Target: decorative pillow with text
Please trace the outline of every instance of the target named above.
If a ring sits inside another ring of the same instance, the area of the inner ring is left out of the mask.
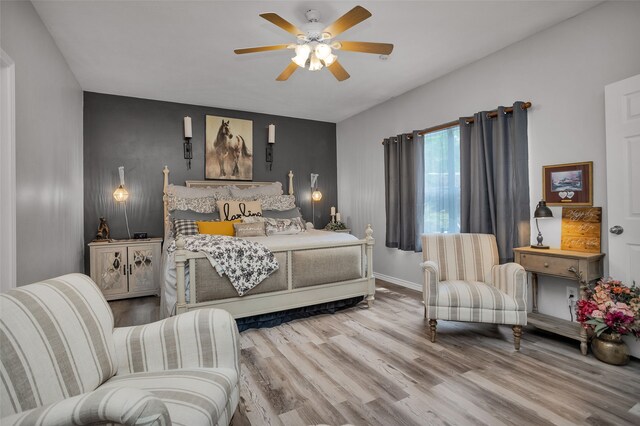
[[[218,208],[221,220],[226,221],[245,218],[246,217],[262,217],[262,210],[260,201],[245,201],[225,200],[217,201],[217,208]]]

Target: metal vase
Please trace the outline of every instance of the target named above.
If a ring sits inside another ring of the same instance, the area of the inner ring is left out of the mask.
[[[616,333],[602,333],[601,335],[593,338],[591,346],[594,354],[597,359],[603,362],[614,365],[626,365],[630,359],[630,354],[629,349],[625,342],[623,342],[620,334]]]

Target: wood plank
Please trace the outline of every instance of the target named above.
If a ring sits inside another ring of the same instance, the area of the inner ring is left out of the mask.
[[[573,322],[541,313],[528,313],[527,320],[528,324],[553,333],[575,340],[579,340],[581,327],[579,323]]]
[[[310,424],[397,425],[480,425],[551,424],[640,425],[640,361],[633,359],[628,366],[616,367],[601,363],[591,355],[582,356],[574,341],[528,327],[524,331],[521,352],[513,351],[511,330],[509,326],[440,321],[438,325],[438,341],[431,344],[419,292],[379,281],[376,301],[371,309],[358,306],[330,315],[319,315],[268,329],[247,330],[241,333],[241,355],[242,369],[239,407],[232,421],[232,425],[306,425]],[[127,322],[149,322],[156,304],[153,297],[116,302],[116,322],[120,325],[134,325]],[[576,252],[576,257],[594,255]]]

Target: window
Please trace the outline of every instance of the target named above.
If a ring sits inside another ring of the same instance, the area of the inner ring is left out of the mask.
[[[424,233],[460,233],[460,134],[459,125],[424,135],[424,189],[425,193],[424,202]]]

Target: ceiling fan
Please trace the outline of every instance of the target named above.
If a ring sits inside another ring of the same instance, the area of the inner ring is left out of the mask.
[[[295,55],[287,67],[275,80],[280,81],[286,81],[298,67],[307,68],[311,71],[316,71],[326,67],[339,82],[351,77],[339,62],[334,51],[340,50],[385,55],[389,55],[393,49],[393,44],[383,43],[345,41],[337,41],[333,39],[340,34],[372,16],[370,12],[361,6],[356,6],[330,25],[325,27],[320,21],[320,13],[316,10],[308,10],[305,15],[308,21],[301,29],[274,13],[259,14],[263,18],[297,37],[296,43],[247,48],[233,50],[237,54],[242,54],[289,49],[295,49]]]

